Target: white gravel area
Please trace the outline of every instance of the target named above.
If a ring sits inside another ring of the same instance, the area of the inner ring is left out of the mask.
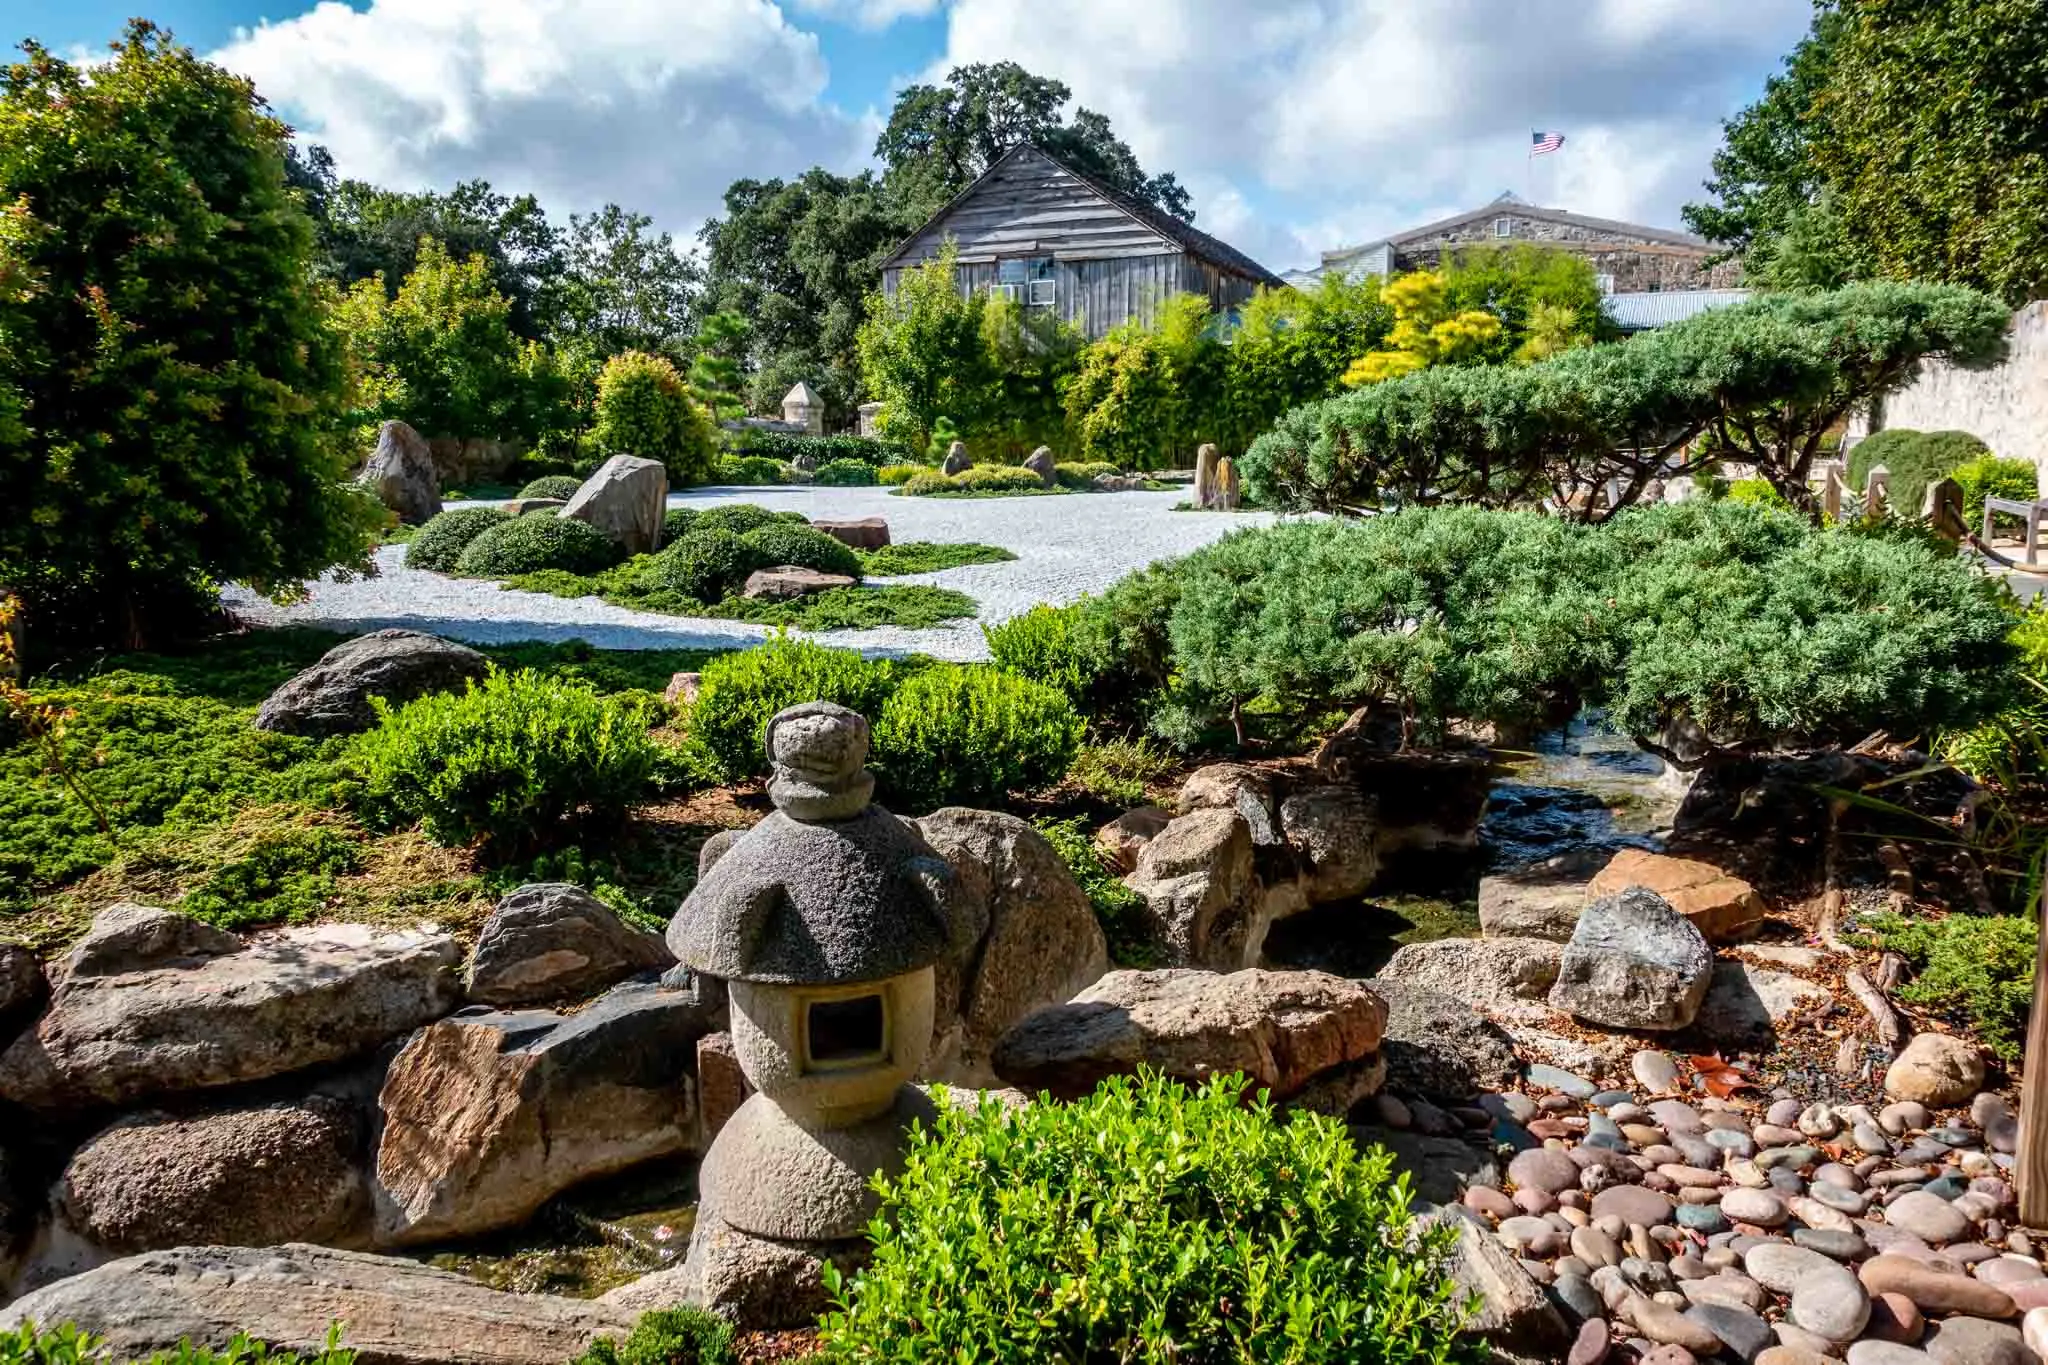
[[[902,584],[927,583],[963,591],[980,603],[979,621],[998,622],[1043,603],[1063,604],[1105,588],[1137,568],[1202,547],[1234,529],[1270,523],[1270,514],[1219,515],[1170,510],[1189,496],[1186,490],[986,499],[902,498],[883,488],[714,488],[671,495],[670,506],[706,506],[745,501],[822,520],[880,516],[889,522],[893,540],[992,544],[1015,552],[1017,560],[871,582]],[[402,545],[378,550],[379,577],[345,583],[323,578],[304,601],[282,608],[244,589],[230,588],[224,597],[251,624],[317,626],[351,633],[398,626],[477,643],[582,640],[601,648],[723,648],[755,643],[771,634],[770,628],[739,622],[666,616],[629,610],[593,598],[569,599],[503,589],[494,582],[457,579],[404,568]],[[827,632],[810,637],[877,656],[918,652],[955,660],[986,659],[988,650],[975,621],[918,631],[892,627]]]

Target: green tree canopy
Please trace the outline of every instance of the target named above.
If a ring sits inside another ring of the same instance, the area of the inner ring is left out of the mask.
[[[956,66],[941,85],[914,84],[899,96],[874,151],[886,168],[888,188],[921,219],[937,210],[1019,143],[1033,143],[1073,167],[1191,223],[1194,217],[1188,195],[1171,172],[1147,177],[1129,146],[1116,136],[1106,117],[1082,107],[1069,119],[1062,117],[1072,93],[1063,82],[1033,75],[1015,62]]]
[[[344,486],[343,359],[313,280],[313,226],[284,179],[288,133],[244,79],[201,60],[148,23],[136,21],[105,64],[81,69],[30,43],[0,78],[0,506],[0,578],[67,626],[97,625],[131,641],[171,620],[153,609],[208,596],[216,583],[239,581],[279,594],[333,566],[359,564],[383,510]]]
[[[382,275],[356,282],[344,299],[338,315],[359,384],[358,401],[373,419],[400,418],[430,437],[474,437],[535,442],[568,423],[568,387],[545,346],[518,338],[511,325],[512,302],[495,288],[490,262],[480,253],[459,262],[430,237],[418,245],[418,265],[390,298]]]
[[[1226,357],[1227,442],[1239,450],[1289,409],[1339,393],[1341,378],[1353,360],[1379,346],[1392,325],[1392,310],[1381,298],[1381,281],[1374,275],[1353,282],[1331,273],[1312,290],[1261,287],[1242,308]]]
[[[560,270],[542,296],[551,340],[558,345],[581,346],[601,359],[632,350],[678,354],[684,345],[700,269],[693,259],[677,252],[671,234],[652,232],[652,219],[610,203],[597,213],[571,216]]]
[[[923,266],[904,271],[892,299],[877,291],[868,298],[868,315],[859,332],[859,357],[869,390],[882,405],[882,435],[923,449],[941,418],[949,418],[963,432],[974,432],[994,415],[1000,393],[1000,378],[985,324],[989,298],[985,293],[963,294],[955,280],[957,253],[950,242],[937,257]]]

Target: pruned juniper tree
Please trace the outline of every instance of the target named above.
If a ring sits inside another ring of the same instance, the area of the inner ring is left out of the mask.
[[[1439,366],[1293,410],[1250,447],[1243,466],[1253,495],[1280,507],[1333,511],[1399,505],[1523,506],[1547,497],[1578,519],[1596,520],[1637,502],[1653,480],[1684,476],[1718,459],[1747,462],[1794,507],[1817,522],[1821,505],[1809,482],[1826,438],[1855,408],[1904,387],[1927,360],[1980,369],[2005,356],[2007,309],[1994,297],[1961,286],[1869,282],[1835,290],[1767,295],[1617,344],[1576,349],[1525,367]],[[1586,496],[1596,486],[1614,489],[1606,499]]]

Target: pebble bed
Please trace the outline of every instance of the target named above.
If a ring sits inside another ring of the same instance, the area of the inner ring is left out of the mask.
[[[2029,1365],[2048,1341],[2048,1287],[2035,1238],[2015,1227],[2010,1174],[2019,1125],[2005,1098],[1986,1092],[1962,1111],[1934,1112],[1914,1101],[1880,1106],[1812,1104],[1785,1090],[1753,1102],[1687,1094],[1680,1065],[1662,1051],[1642,1051],[1632,1057],[1633,1088],[1608,1090],[1556,1066],[1530,1066],[1526,1093],[1487,1094],[1473,1108],[1449,1111],[1384,1095],[1377,1102],[1385,1126],[1474,1139],[1514,1153],[1504,1167],[1482,1167],[1462,1196],[1462,1210],[1498,1239],[1545,1290],[1576,1334],[1568,1365],[1633,1360],[1659,1365],[1728,1360],[1760,1365]]]
[[[976,499],[903,498],[881,488],[719,488],[671,495],[670,507],[706,507],[744,501],[821,520],[883,516],[896,542],[981,543],[1012,550],[1017,560],[879,580],[888,584],[929,584],[963,591],[980,603],[979,622],[1000,622],[1042,603],[1063,604],[1106,588],[1137,568],[1200,548],[1232,530],[1272,522],[1270,514],[1221,515],[1171,510],[1190,496],[1182,491]],[[674,617],[628,610],[594,598],[570,599],[504,589],[494,582],[458,579],[404,568],[402,545],[377,551],[378,577],[348,582],[321,579],[305,601],[281,607],[243,588],[229,588],[226,602],[243,619],[258,625],[308,625],[355,633],[396,626],[476,643],[580,640],[607,649],[728,648],[754,644],[772,633],[769,628],[740,622]],[[883,628],[827,632],[814,638],[874,655],[920,653],[962,661],[989,657],[976,620],[930,629]]]

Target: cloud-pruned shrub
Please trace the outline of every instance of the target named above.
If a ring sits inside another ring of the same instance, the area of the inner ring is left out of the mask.
[[[560,474],[543,476],[528,483],[518,491],[517,497],[523,499],[534,498],[567,501],[580,491],[583,481],[572,475]]]
[[[860,557],[853,549],[831,536],[809,526],[775,522],[748,532],[741,538],[760,566],[791,565],[860,580],[863,574]]]

